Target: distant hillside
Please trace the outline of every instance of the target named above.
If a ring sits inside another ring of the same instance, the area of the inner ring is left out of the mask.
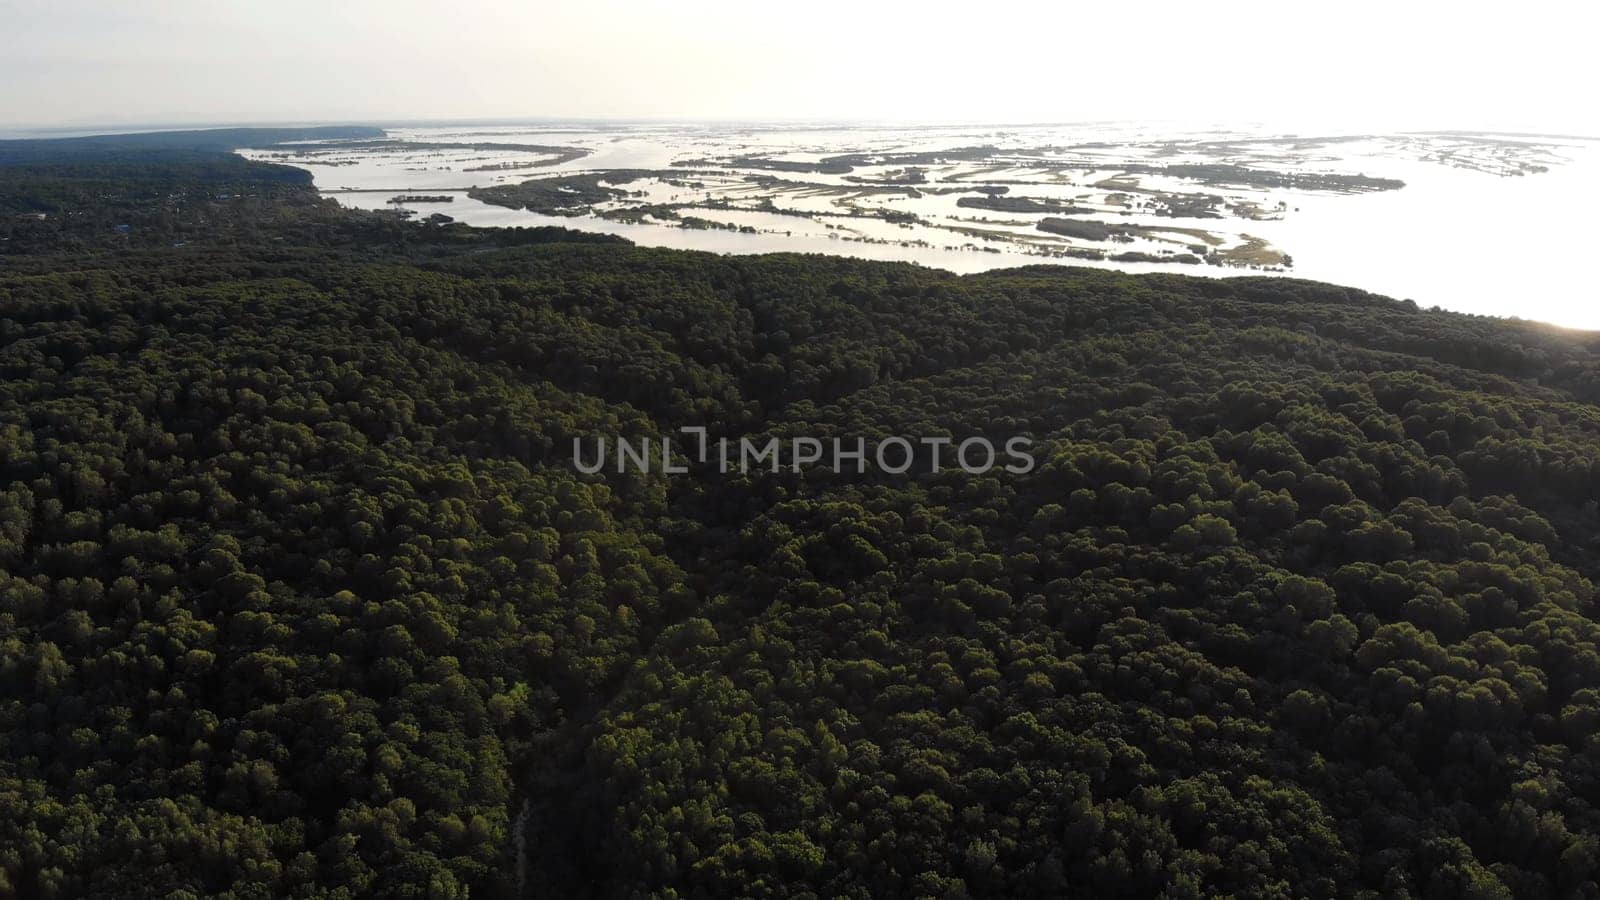
[[[220,223],[249,224],[280,217],[291,208],[306,209],[319,203],[309,172],[297,167],[247,160],[232,151],[243,146],[269,147],[284,141],[362,139],[384,134],[379,128],[341,126],[301,128],[239,128],[0,141],[0,255],[50,250],[135,246],[217,238]]]
[[[207,152],[229,152],[242,147],[261,147],[294,141],[375,139],[385,137],[384,129],[368,126],[315,126],[282,128],[228,128],[99,135],[58,138],[43,138],[0,141],[0,164],[49,163],[73,159],[114,157],[176,151]]]

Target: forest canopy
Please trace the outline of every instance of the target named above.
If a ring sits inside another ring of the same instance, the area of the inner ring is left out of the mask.
[[[910,265],[799,255],[731,257],[647,248],[557,229],[477,230],[346,211],[320,200],[296,171],[186,147],[135,157],[15,161],[0,173],[0,897],[55,897],[1531,897],[1600,895],[1600,638],[1594,584],[1600,573],[1600,335],[1430,310],[1345,288],[1280,278],[1208,279],[1044,266],[960,276]],[[723,437],[1027,434],[1039,463],[1029,471],[579,473],[570,462],[574,438],[661,437],[689,425]]]

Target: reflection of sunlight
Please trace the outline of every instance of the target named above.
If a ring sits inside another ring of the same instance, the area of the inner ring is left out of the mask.
[[[1518,315],[1582,327],[1600,327],[1600,313],[1572,294],[1586,230],[1577,220],[1597,193],[1600,146],[1575,140],[1499,139],[1458,134],[1286,139],[1259,132],[1178,132],[1151,125],[1120,123],[1064,127],[820,128],[675,126],[397,129],[389,134],[416,147],[310,147],[245,154],[309,169],[319,187],[350,207],[393,210],[396,194],[450,193],[450,204],[412,204],[422,216],[440,210],[470,226],[551,225],[619,234],[639,243],[731,253],[798,251],[914,261],[962,272],[1045,262],[1208,275],[1280,271],[1468,312]],[[599,170],[630,170],[619,197],[581,209],[583,216],[552,216],[480,202],[467,190]],[[1406,187],[1395,191],[1379,179],[1400,179]]]

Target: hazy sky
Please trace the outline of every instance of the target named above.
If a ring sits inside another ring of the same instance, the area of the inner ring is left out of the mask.
[[[1130,119],[1272,121],[1310,127],[1485,128],[1600,134],[1590,11],[1571,0],[1487,4],[1352,0],[1313,9],[1294,2],[949,3],[812,0],[801,4],[632,0],[421,2],[414,0],[117,0],[0,0],[0,127],[543,117],[773,118],[1025,122]]]

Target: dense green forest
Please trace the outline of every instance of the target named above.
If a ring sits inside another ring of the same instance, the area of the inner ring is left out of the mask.
[[[1428,310],[1344,288],[1280,278],[1205,279],[1043,266],[962,277],[916,266],[799,255],[732,257],[653,249],[559,230],[476,230],[338,210],[292,170],[185,147],[0,167],[0,897],[42,898],[981,897],[1600,897],[1600,623],[1600,335]],[[717,436],[1029,435],[1039,464],[1027,473],[772,471],[580,474],[571,463],[574,438],[666,436],[693,424]]]

